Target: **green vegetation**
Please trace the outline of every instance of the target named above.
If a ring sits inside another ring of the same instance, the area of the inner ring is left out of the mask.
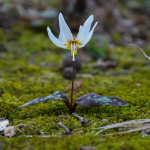
[[[109,56],[116,58],[118,66],[114,69],[107,70],[107,72],[115,71],[119,71],[123,69],[130,69],[138,67],[138,71],[124,75],[116,76],[112,76],[96,75],[91,78],[77,78],[74,80],[82,80],[83,84],[80,88],[74,91],[74,100],[85,94],[93,92],[100,95],[109,96],[116,96],[126,101],[130,105],[126,107],[120,107],[106,106],[90,108],[81,106],[76,107],[76,111],[79,115],[83,113],[84,117],[92,121],[84,127],[75,117],[71,117],[65,104],[61,101],[50,101],[46,103],[40,103],[36,105],[25,107],[19,110],[13,117],[13,121],[10,125],[26,124],[27,126],[21,130],[24,132],[17,131],[17,134],[23,134],[23,133],[36,136],[32,138],[22,137],[4,138],[0,137],[0,141],[4,150],[11,149],[15,150],[20,149],[42,149],[47,150],[51,149],[55,150],[64,150],[66,149],[75,150],[84,145],[92,146],[96,146],[96,149],[110,149],[114,150],[121,149],[130,149],[134,150],[141,149],[141,150],[148,149],[149,137],[142,138],[140,132],[117,136],[113,136],[102,138],[102,134],[115,132],[119,131],[113,129],[103,132],[99,136],[94,136],[95,130],[91,130],[89,129],[112,123],[117,123],[133,119],[139,119],[150,118],[150,93],[149,89],[150,85],[149,79],[150,80],[149,70],[146,66],[150,63],[145,58],[140,50],[134,48],[124,47],[117,47],[109,51]],[[2,29],[0,31],[0,91],[4,92],[0,98],[0,117],[8,118],[12,111],[30,100],[40,97],[49,95],[58,90],[64,91],[66,87],[71,86],[71,81],[65,80],[62,75],[62,70],[59,69],[63,54],[66,50],[58,49],[48,38],[46,32],[42,34],[38,34],[28,29],[24,29],[20,26],[12,29],[8,37]],[[84,130],[83,134],[77,133],[71,136],[44,138],[36,137],[38,129],[48,135],[61,135],[63,129],[55,124],[60,121],[63,123],[72,131],[79,131]],[[89,68],[84,64],[81,73],[89,73],[94,70],[103,71],[99,69]],[[150,46],[144,51],[150,56]],[[103,119],[107,119],[110,121],[106,123],[99,122]],[[115,88],[105,87],[101,85],[109,85],[117,87]],[[70,97],[71,92],[69,90],[66,94]],[[4,45],[7,50],[1,50]],[[63,119],[63,115],[68,118]]]

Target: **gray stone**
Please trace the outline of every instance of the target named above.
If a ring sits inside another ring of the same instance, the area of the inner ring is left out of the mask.
[[[64,69],[63,73],[63,77],[70,80],[72,79],[73,72],[73,68],[72,67],[68,67]],[[76,76],[76,70],[74,70],[74,79]]]
[[[108,122],[108,120],[106,119],[102,119],[101,122],[103,123],[104,122]]]
[[[4,134],[5,136],[10,137],[10,138],[16,134],[16,127],[14,126],[10,126],[6,128],[5,127]]]
[[[67,67],[73,67],[73,63],[71,54],[70,53],[68,54],[63,58],[62,65],[63,69]],[[75,68],[78,73],[82,68],[82,65],[81,61],[78,56],[75,56]]]

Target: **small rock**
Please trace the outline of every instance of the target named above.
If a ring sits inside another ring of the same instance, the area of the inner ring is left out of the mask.
[[[0,131],[0,135],[3,136],[4,136],[4,131]]]
[[[95,147],[86,146],[82,146],[78,149],[81,150],[95,150]]]
[[[7,50],[7,49],[5,45],[1,44],[0,45],[0,52],[3,52],[1,51],[6,52]]]
[[[141,84],[139,83],[137,83],[136,86],[141,86]]]
[[[19,128],[21,129],[25,127],[27,125],[25,124],[19,124]]]
[[[145,67],[147,68],[146,69],[150,70],[150,65],[149,65]]]
[[[150,129],[146,129],[146,130],[141,131],[142,137],[145,137],[150,135]]]
[[[68,117],[63,115],[62,115],[57,116],[61,119],[65,119],[64,120],[68,119]]]
[[[6,54],[4,53],[0,53],[0,57],[2,58],[6,58]]]
[[[105,119],[102,119],[101,122],[103,123],[104,122],[108,122],[110,120]]]
[[[85,132],[82,130],[74,132],[77,133],[83,134]]]
[[[39,130],[37,130],[37,134],[40,135],[44,135],[45,132],[43,132]]]
[[[63,59],[62,64],[63,68],[69,67],[73,67],[73,63],[71,54],[70,53],[66,55]],[[81,61],[78,56],[75,56],[75,68],[78,73],[82,68],[82,64]]]
[[[108,68],[115,68],[117,65],[115,61],[109,61],[111,60],[105,61],[104,60],[100,58],[97,60],[96,67],[105,69]]]
[[[45,21],[41,19],[37,20],[35,20],[30,22],[30,25],[33,27],[39,27],[44,25],[45,23]]]
[[[16,134],[16,127],[14,126],[10,126],[6,128],[5,127],[4,134],[5,136],[10,137],[10,138]]]
[[[49,10],[45,10],[40,12],[39,14],[42,18],[47,19],[55,19],[58,15],[59,13],[57,9],[53,9]]]
[[[63,130],[62,135],[72,135],[72,131],[70,132],[64,131]]]
[[[68,67],[64,69],[63,73],[63,77],[70,80],[72,79],[73,72],[73,68],[72,67]],[[76,70],[74,70],[74,79],[76,76]]]
[[[4,91],[2,90],[0,90],[0,98],[3,93],[4,95]]]
[[[85,78],[89,77],[89,78],[93,76],[90,74],[77,74],[77,77],[87,77]]]
[[[144,129],[142,132],[141,130],[142,137],[144,137],[149,136]]]
[[[84,119],[79,122],[83,125],[81,126],[83,126],[91,122],[89,119]]]
[[[9,120],[1,120],[0,123],[0,131],[2,131],[7,127],[5,126],[9,125]]]

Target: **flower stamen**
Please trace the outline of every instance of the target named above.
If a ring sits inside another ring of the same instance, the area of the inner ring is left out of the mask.
[[[73,56],[73,52],[74,50],[74,55],[78,55],[78,51],[77,50],[81,44],[78,40],[74,40],[76,41],[67,41],[69,42],[63,45],[68,47],[67,48],[71,50],[71,56]]]

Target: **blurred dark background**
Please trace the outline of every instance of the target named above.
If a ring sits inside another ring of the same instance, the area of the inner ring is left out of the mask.
[[[11,29],[15,26],[22,29],[29,29],[36,34],[44,33],[47,39],[47,35],[46,28],[48,25],[52,30],[54,34],[57,38],[59,34],[58,18],[59,12],[62,12],[66,21],[72,32],[72,33],[76,35],[79,29],[79,26],[83,24],[88,17],[92,14],[94,15],[94,20],[93,24],[98,20],[98,24],[95,29],[94,34],[92,38],[88,44],[84,48],[79,51],[80,56],[83,61],[88,62],[91,60],[91,56],[96,59],[103,56],[107,50],[115,47],[116,46],[125,46],[130,43],[135,44],[143,48],[147,47],[149,43],[150,39],[150,0],[87,0],[31,0],[0,0],[0,29],[2,29],[8,37],[11,35],[10,40],[12,40],[16,35],[16,30],[13,38],[12,38]],[[0,50],[5,49],[1,40],[0,45]],[[21,35],[21,30],[17,33]]]
[[[45,30],[45,26],[49,25],[53,29],[54,33],[59,34],[58,20],[58,16],[59,12],[62,12],[72,32],[78,32],[79,26],[87,19],[89,15],[93,14],[95,19],[94,21],[99,21],[98,25],[95,30],[95,39],[101,42],[98,44],[104,44],[108,43],[120,45],[124,45],[128,43],[132,43],[136,44],[140,46],[149,42],[150,38],[150,1],[148,0],[88,0],[31,0],[0,0],[0,28],[3,28],[7,30],[13,26],[21,22],[25,22],[29,26],[36,28],[41,31],[42,29]]]

